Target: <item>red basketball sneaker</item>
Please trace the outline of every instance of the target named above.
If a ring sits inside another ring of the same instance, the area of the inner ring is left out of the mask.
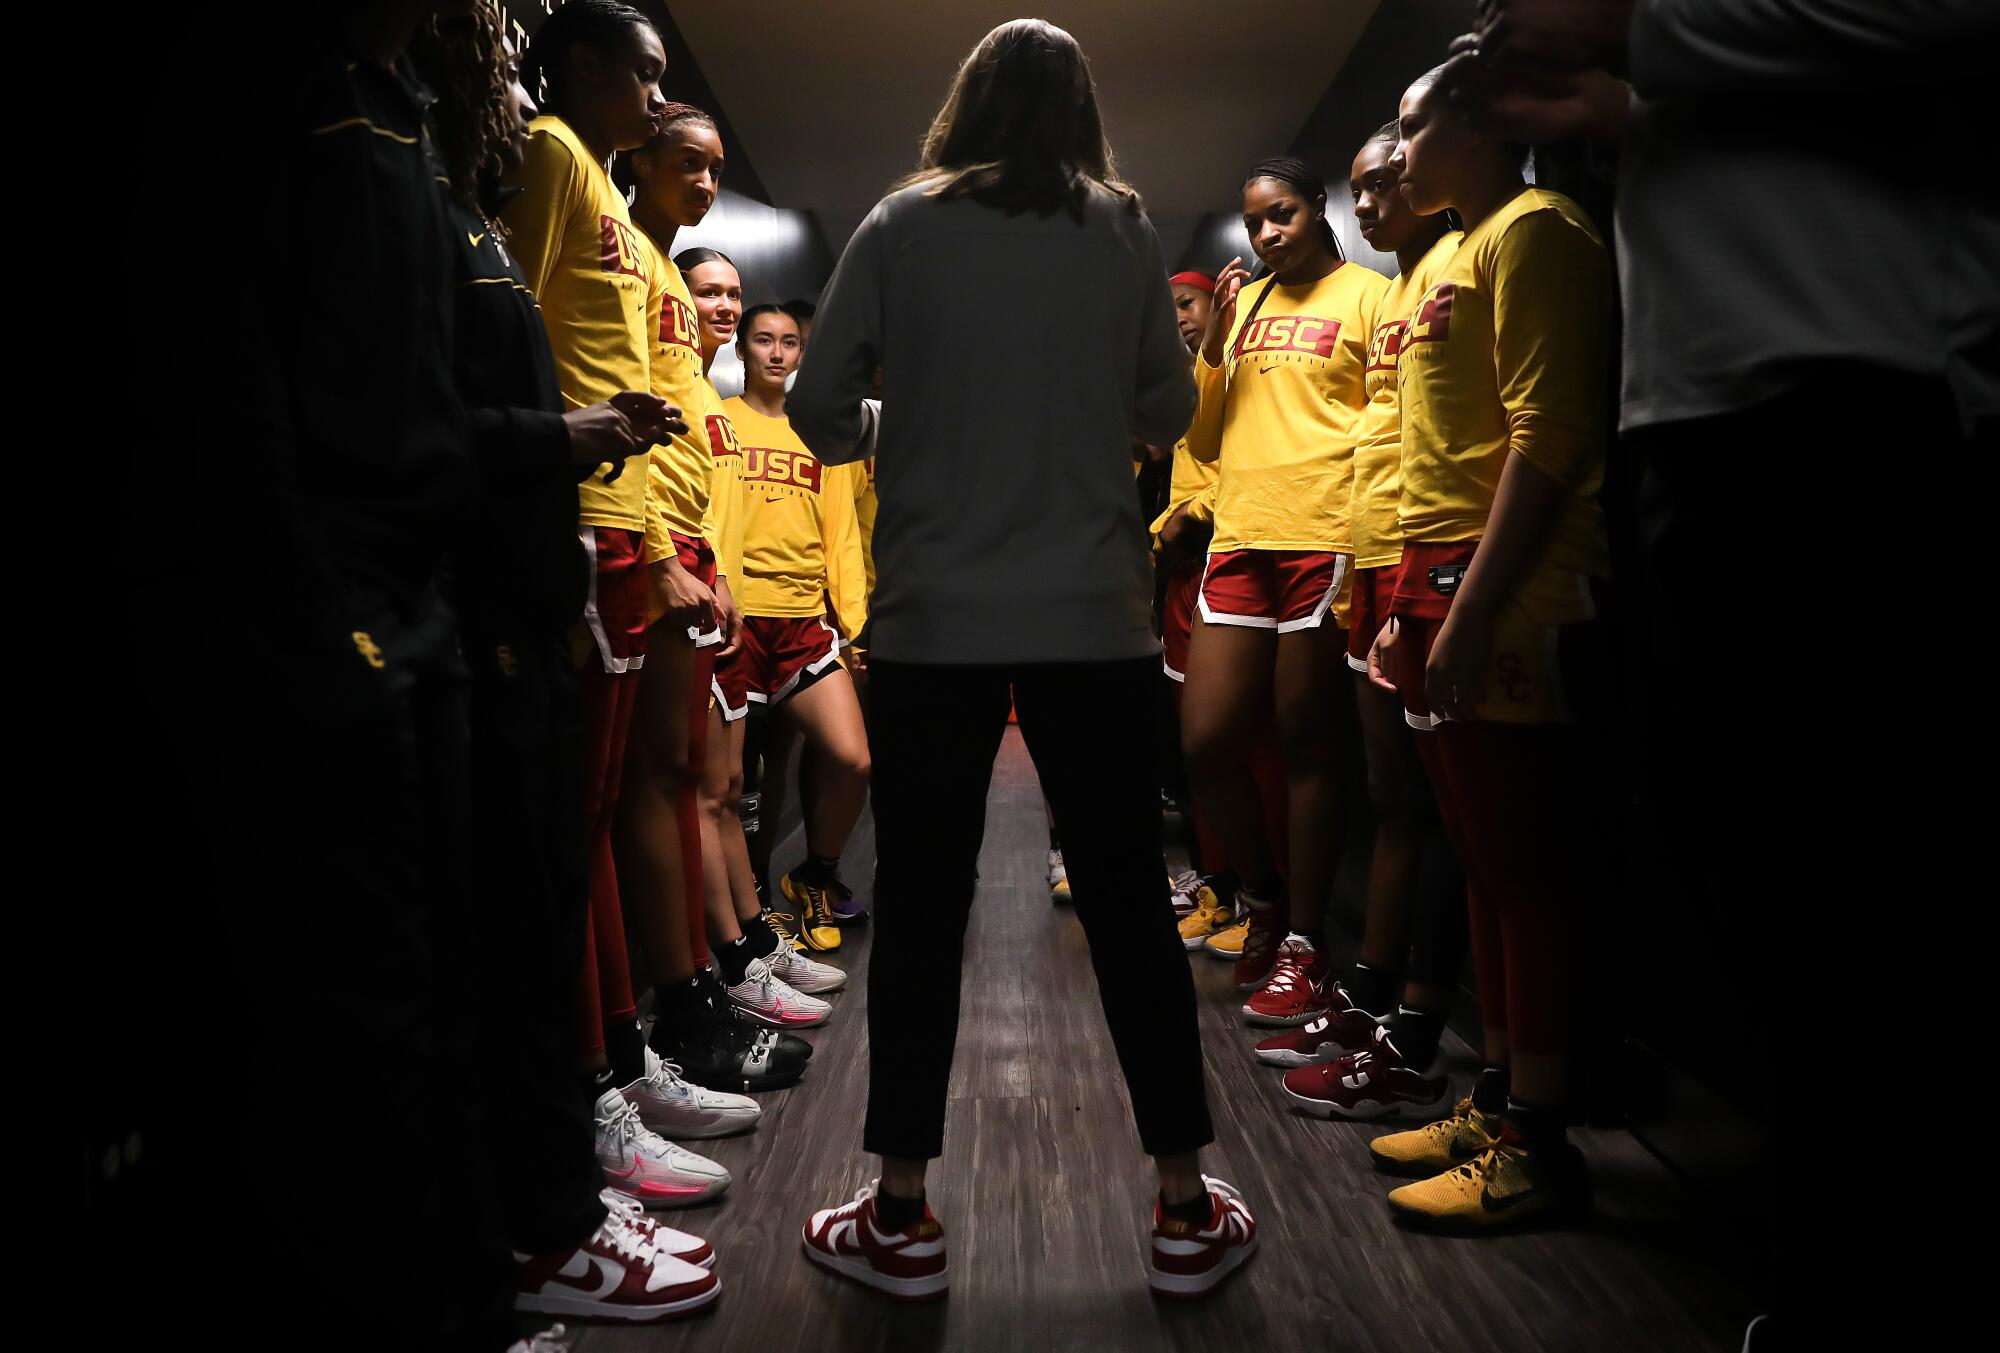
[[[1287,1072],[1282,1083],[1287,1096],[1309,1113],[1325,1118],[1376,1119],[1395,1114],[1417,1117],[1434,1116],[1446,1102],[1447,1082],[1445,1076],[1427,1077],[1408,1065],[1391,1040],[1385,1027],[1377,1027],[1369,1048],[1326,1063],[1308,1066]]]
[[[1157,1201],[1152,1235],[1150,1287],[1157,1294],[1192,1298],[1209,1292],[1256,1251],[1257,1224],[1237,1191],[1224,1181],[1204,1175],[1210,1207],[1209,1222],[1201,1228],[1180,1219],[1168,1218]]]
[[[1269,1065],[1292,1068],[1332,1061],[1348,1053],[1362,1050],[1370,1046],[1375,1031],[1386,1022],[1360,1009],[1329,1009],[1302,1027],[1262,1039],[1254,1047],[1259,1060]]]
[[[836,1273],[893,1296],[908,1300],[923,1300],[945,1295],[948,1283],[948,1264],[943,1228],[926,1206],[922,1218],[903,1232],[886,1232],[880,1228],[874,1201],[878,1181],[870,1181],[848,1205],[815,1212],[803,1229],[802,1242],[808,1259]]]
[[[1293,932],[1278,948],[1276,963],[1267,982],[1253,994],[1243,1008],[1249,1023],[1270,1026],[1295,1026],[1305,1024],[1334,1008],[1330,957],[1304,936]]]
[[[1248,924],[1241,951],[1235,962],[1233,977],[1239,991],[1253,992],[1261,988],[1272,972],[1278,957],[1278,947],[1288,928],[1286,909],[1281,903],[1267,903],[1250,897],[1240,889],[1237,897],[1247,906]]]
[[[711,1271],[666,1252],[660,1237],[641,1228],[628,1208],[613,1207],[593,1235],[569,1251],[533,1257],[516,1253],[516,1309],[633,1322],[660,1321],[691,1313],[712,1304],[720,1293],[720,1281]],[[666,1233],[673,1243],[693,1240],[676,1232]]]

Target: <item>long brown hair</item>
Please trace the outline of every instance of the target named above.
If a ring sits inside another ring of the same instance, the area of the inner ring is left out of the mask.
[[[488,175],[497,171],[500,151],[511,135],[507,104],[511,96],[501,17],[495,0],[475,0],[467,16],[433,16],[412,35],[409,52],[423,78],[439,94],[434,114],[439,150],[455,197],[476,210]]]
[[[976,45],[961,65],[923,143],[919,169],[896,186],[924,185],[928,196],[946,199],[966,196],[1011,215],[1028,210],[1044,217],[1064,208],[1080,221],[1090,187],[1104,187],[1138,211],[1138,193],[1118,179],[1114,155],[1104,133],[1094,81],[1082,49],[1067,31],[1039,19],[1019,19],[994,28]]]

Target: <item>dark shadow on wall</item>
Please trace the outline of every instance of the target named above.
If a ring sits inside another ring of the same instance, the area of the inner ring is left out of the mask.
[[[1345,203],[1348,166],[1363,139],[1395,115],[1398,100],[1410,81],[1442,60],[1449,40],[1473,28],[1475,6],[1471,0],[1390,0],[1380,5],[1345,62],[1290,147],[1271,147],[1265,154],[1290,153],[1304,158],[1329,177],[1330,200]],[[1199,224],[1179,266],[1214,271],[1236,255],[1253,262],[1235,203],[1223,203]],[[1392,256],[1378,254],[1360,239],[1349,213],[1330,211],[1343,250],[1348,257],[1393,277],[1395,264]],[[1251,166],[1234,167],[1238,174]]]

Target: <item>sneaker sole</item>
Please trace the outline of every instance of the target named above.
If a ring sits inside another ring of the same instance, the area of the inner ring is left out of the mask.
[[[1587,1195],[1581,1199],[1557,1200],[1521,1212],[1502,1214],[1502,1220],[1482,1222],[1456,1215],[1440,1216],[1407,1207],[1385,1198],[1397,1229],[1443,1235],[1496,1235],[1560,1229],[1584,1223],[1592,1212],[1591,1198]]]
[[[932,1276],[920,1278],[899,1278],[879,1273],[864,1261],[828,1254],[816,1248],[802,1235],[801,1244],[806,1257],[812,1262],[828,1271],[900,1300],[915,1302],[935,1300],[946,1295],[948,1290],[949,1269]]]
[[[1167,1274],[1154,1270],[1149,1276],[1149,1288],[1157,1295],[1178,1298],[1200,1297],[1211,1291],[1252,1257],[1259,1242],[1259,1236],[1254,1232],[1249,1242],[1228,1252],[1216,1266],[1204,1273],[1191,1275]]]
[[[830,1009],[808,1019],[776,1019],[758,1010],[738,1002],[732,1001],[733,1006],[764,1027],[783,1030],[814,1028],[825,1024],[832,1014]]]
[[[1312,1009],[1289,1015],[1270,1015],[1259,1012],[1246,1004],[1242,1009],[1247,1023],[1260,1027],[1300,1027],[1329,1013],[1326,1009]]]
[[[1350,1107],[1301,1095],[1290,1090],[1289,1086],[1280,1086],[1285,1095],[1312,1115],[1329,1120],[1336,1117],[1352,1121],[1370,1121],[1395,1116],[1423,1120],[1424,1113],[1434,1114],[1443,1104],[1443,1098],[1422,1104],[1399,1100],[1384,1102],[1371,1102],[1362,1106]]]
[[[1318,1064],[1322,1062],[1335,1060],[1339,1054],[1337,1049],[1331,1057],[1315,1054],[1306,1054],[1291,1050],[1272,1050],[1256,1049],[1255,1054],[1259,1062],[1270,1066],[1291,1069]]]
[[[797,1071],[782,1073],[771,1073],[746,1079],[746,1091],[750,1093],[768,1092],[789,1088],[797,1084],[803,1079],[805,1068],[801,1066]]]
[[[1192,938],[1183,938],[1183,944],[1185,949],[1191,952],[1206,949],[1206,935]]]
[[[642,1113],[641,1119],[651,1131],[670,1141],[709,1140],[739,1135],[755,1130],[762,1117],[760,1110],[755,1114],[736,1120],[728,1120],[717,1124],[689,1127],[646,1120]]]
[[[787,983],[802,994],[821,996],[842,990],[847,984],[847,976],[843,976],[823,984],[808,986],[786,979]]]
[[[1370,1150],[1370,1158],[1377,1172],[1397,1177],[1417,1179],[1434,1177],[1476,1159],[1476,1155],[1442,1161],[1419,1159],[1404,1161],[1381,1156]]]
[[[720,1294],[721,1285],[719,1277],[715,1283],[697,1295],[674,1302],[645,1306],[635,1306],[603,1302],[584,1296],[518,1294],[513,1302],[516,1310],[638,1323],[659,1322],[691,1314],[713,1304]]]
[[[731,1180],[726,1177],[684,1193],[666,1194],[645,1194],[629,1190],[616,1183],[608,1183],[609,1187],[650,1211],[695,1206],[712,1201],[722,1196],[729,1188]]]

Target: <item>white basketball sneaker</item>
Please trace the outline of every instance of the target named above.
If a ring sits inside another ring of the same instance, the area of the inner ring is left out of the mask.
[[[752,959],[748,965],[744,982],[726,988],[731,1003],[760,1023],[773,1028],[804,1028],[824,1024],[832,1009],[828,1002],[799,992],[777,977],[764,959]]]
[[[722,1166],[665,1140],[644,1125],[636,1108],[616,1089],[607,1091],[596,1103],[596,1153],[609,1186],[649,1207],[686,1206],[718,1197],[730,1184],[730,1173]]]
[[[714,1091],[696,1086],[684,1079],[677,1064],[664,1060],[649,1046],[644,1049],[646,1077],[622,1088],[623,1098],[637,1110],[643,1125],[664,1138],[682,1140],[705,1139],[732,1135],[755,1128],[762,1114],[758,1102],[746,1095]]]

